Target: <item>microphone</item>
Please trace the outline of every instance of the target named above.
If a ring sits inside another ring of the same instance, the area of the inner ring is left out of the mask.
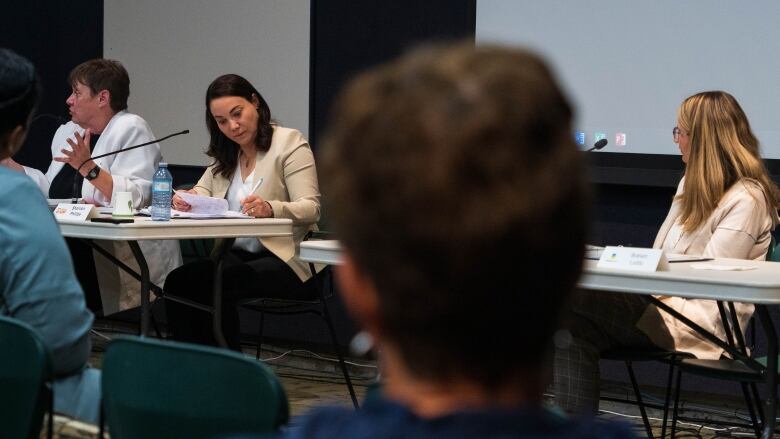
[[[603,148],[608,144],[608,140],[606,138],[602,138],[595,143],[593,147],[587,150],[586,152],[591,152],[595,150],[599,150]]]
[[[189,133],[189,130],[184,130],[179,132],[173,133],[159,139],[153,140],[140,144],[120,149],[92,157],[82,162],[76,169],[76,174],[74,177],[72,195],[72,204],[76,204],[78,201],[78,196],[76,195],[78,192],[78,178],[80,175],[79,171],[88,161],[100,158],[117,154],[138,148],[161,142],[170,138],[173,137]]]

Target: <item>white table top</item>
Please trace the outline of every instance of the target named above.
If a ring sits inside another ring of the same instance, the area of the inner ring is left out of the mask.
[[[738,301],[765,304],[780,304],[780,263],[731,259],[716,259],[707,263],[722,265],[751,266],[756,269],[741,271],[726,271],[700,270],[691,268],[692,263],[670,263],[669,270],[649,273],[597,268],[597,261],[585,260],[583,276],[579,279],[579,286],[588,289],[640,294],[652,294],[676,296],[680,297]],[[341,260],[341,249],[337,241],[309,241],[301,243],[300,258],[305,261],[332,264],[339,264]]]
[[[315,240],[313,241],[305,241],[300,244],[300,259],[306,262],[321,263],[334,265],[338,265],[342,263],[341,252],[341,248],[339,242],[335,240]]]
[[[597,268],[597,261],[587,260],[584,267],[584,272],[579,282],[580,288],[641,294],[667,295],[680,297],[738,301],[765,304],[780,304],[780,263],[775,262],[753,261],[734,259],[715,259],[707,264],[756,267],[755,269],[742,271],[720,271],[695,269],[691,267],[694,263],[672,263],[669,270],[649,273]]]
[[[168,221],[153,221],[148,217],[135,217],[135,222],[119,224],[88,222],[58,222],[63,236],[92,239],[117,241],[138,240],[172,239],[246,237],[292,236],[292,221],[288,219],[267,218],[257,219],[175,219]]]

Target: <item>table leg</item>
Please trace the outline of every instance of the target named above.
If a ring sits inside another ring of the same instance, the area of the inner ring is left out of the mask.
[[[760,320],[767,338],[768,350],[767,348],[766,391],[766,395],[764,405],[764,417],[765,423],[762,435],[761,437],[766,439],[774,437],[774,432],[776,423],[777,409],[777,383],[778,365],[777,360],[778,352],[777,335],[774,326],[765,305],[756,305],[756,311],[759,315]]]
[[[213,296],[212,319],[214,336],[218,344],[224,348],[228,347],[223,331],[222,322],[222,276],[224,256],[232,246],[234,239],[232,238],[218,240],[213,250],[211,257],[215,264],[215,268],[213,282]]]
[[[141,274],[141,334],[142,338],[146,336],[148,332],[150,319],[150,279],[149,270],[144,256],[137,242],[138,241],[127,241],[137,261]]]

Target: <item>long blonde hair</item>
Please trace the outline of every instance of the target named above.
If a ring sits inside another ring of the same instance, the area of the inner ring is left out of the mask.
[[[758,139],[752,133],[747,117],[734,97],[724,91],[709,91],[696,94],[686,99],[678,109],[678,127],[689,134],[690,150],[685,175],[683,193],[679,196],[681,203],[681,221],[685,231],[693,231],[702,225],[712,213],[725,192],[735,183],[743,179],[750,179],[760,185],[764,193],[764,199],[757,201],[766,203],[769,211],[776,210],[780,204],[780,190],[771,180],[760,156]]]

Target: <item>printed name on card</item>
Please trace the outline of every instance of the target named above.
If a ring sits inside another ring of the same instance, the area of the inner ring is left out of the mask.
[[[608,246],[603,250],[597,266],[599,268],[606,268],[647,272],[664,271],[668,270],[668,262],[662,250],[658,249],[626,247],[618,247]]]

